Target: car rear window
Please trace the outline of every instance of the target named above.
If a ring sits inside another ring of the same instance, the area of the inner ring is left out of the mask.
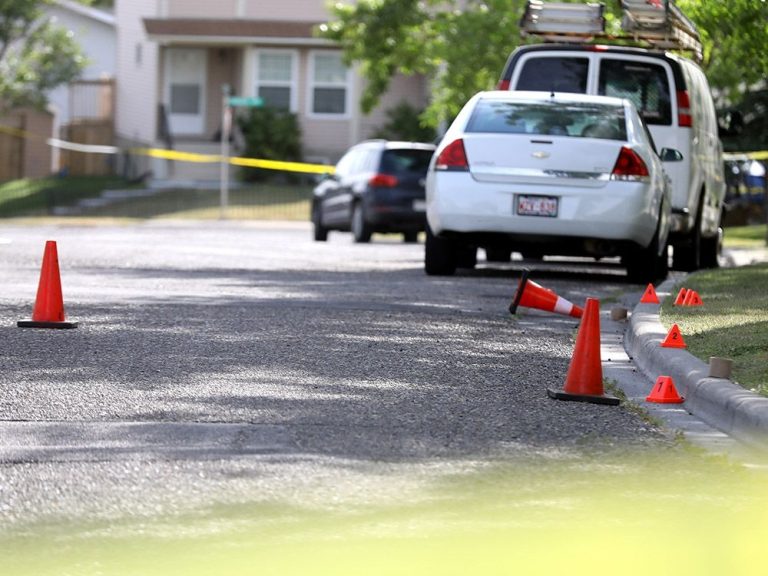
[[[566,103],[555,100],[548,102],[514,102],[480,98],[468,122],[465,132],[472,133],[515,133],[537,135],[551,135],[619,140],[626,140],[626,122],[623,106],[591,103]]]
[[[516,90],[531,91],[548,91],[574,93],[586,93],[589,63],[588,59],[580,57],[537,57],[527,59],[523,65],[515,87]]]
[[[382,158],[381,169],[382,172],[393,174],[404,173],[421,173],[426,174],[432,155],[433,151],[428,149],[389,149],[384,151]]]
[[[599,75],[598,94],[629,99],[636,107],[641,115],[648,124],[661,125],[670,125],[672,121],[671,100],[669,82],[665,67],[661,65],[645,62],[605,58],[601,62]]]

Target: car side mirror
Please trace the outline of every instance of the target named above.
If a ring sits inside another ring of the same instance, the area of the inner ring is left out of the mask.
[[[684,160],[683,154],[679,151],[675,149],[669,148],[663,148],[659,154],[660,158],[663,162],[678,162]]]

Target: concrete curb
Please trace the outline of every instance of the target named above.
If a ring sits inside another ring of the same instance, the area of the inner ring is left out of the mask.
[[[638,304],[632,313],[624,341],[625,349],[638,368],[653,382],[661,375],[671,376],[679,393],[685,400],[683,408],[708,424],[745,443],[768,451],[768,398],[750,392],[729,380],[709,377],[709,366],[685,350],[666,348],[659,346],[668,333],[659,319],[660,304]],[[670,292],[676,281],[671,279],[658,286],[657,293],[660,299],[671,296]]]

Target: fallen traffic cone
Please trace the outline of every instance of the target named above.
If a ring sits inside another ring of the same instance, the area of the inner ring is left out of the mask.
[[[551,290],[543,287],[536,283],[528,279],[529,271],[524,270],[518,285],[518,287],[509,309],[511,314],[515,314],[518,306],[530,307],[566,315],[581,319],[583,313],[583,309],[573,304],[567,300],[559,296]]]
[[[671,404],[672,403],[680,403],[684,402],[684,398],[680,397],[677,391],[672,378],[668,376],[659,376],[651,392],[646,399],[647,402]]]
[[[640,300],[640,303],[650,303],[659,304],[659,300],[654,287],[652,283],[649,283],[643,295]]]
[[[47,241],[46,243],[36,299],[31,320],[17,322],[18,327],[48,328],[67,329],[77,327],[77,322],[66,322],[63,304],[56,241]]]
[[[677,295],[677,296],[673,304],[675,306],[682,306],[684,303],[685,297],[688,293],[688,289],[686,288],[681,288]]]
[[[661,343],[661,347],[676,348],[687,348],[685,343],[681,332],[677,324],[673,324],[666,337]]]
[[[619,405],[619,398],[605,395],[603,385],[600,345],[599,300],[588,297],[576,341],[572,360],[568,372],[565,385],[562,391],[547,389],[548,396],[554,399],[587,402],[600,404]]]
[[[691,289],[687,293],[683,302],[683,306],[702,306],[703,302],[700,296],[696,291]]]

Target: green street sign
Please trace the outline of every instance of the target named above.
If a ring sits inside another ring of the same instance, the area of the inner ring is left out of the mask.
[[[229,97],[227,102],[229,106],[236,107],[261,107],[264,103],[262,98],[258,97]]]

